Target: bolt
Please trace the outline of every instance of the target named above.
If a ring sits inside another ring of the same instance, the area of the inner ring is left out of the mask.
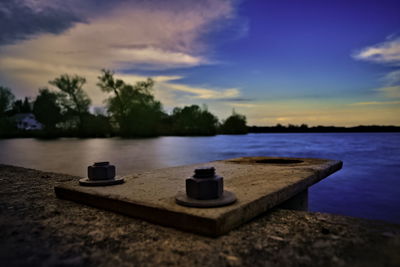
[[[193,177],[196,178],[211,178],[215,176],[215,168],[213,167],[202,167],[204,168],[199,168],[195,169]]]
[[[115,178],[115,173],[116,173],[114,165],[110,165],[109,162],[95,162],[92,166],[88,166],[88,176],[89,180],[110,180]]]
[[[97,166],[105,166],[109,165],[109,162],[96,162],[92,165]]]
[[[186,180],[186,193],[188,197],[195,199],[204,200],[215,199],[220,198],[223,194],[223,177],[216,175],[214,167],[205,167],[203,168],[199,168],[194,170],[194,175]]]

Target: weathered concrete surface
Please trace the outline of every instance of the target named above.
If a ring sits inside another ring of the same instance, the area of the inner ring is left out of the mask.
[[[400,226],[386,223],[326,214],[301,212],[285,210],[275,210],[263,215],[219,238],[209,238],[179,231],[152,224],[139,220],[81,205],[56,198],[53,189],[55,185],[78,178],[66,175],[42,172],[29,169],[0,165],[0,266],[166,266],[305,266],[400,266]]]
[[[112,211],[147,220],[156,223],[210,236],[217,236],[223,234],[302,192],[312,185],[341,168],[343,162],[334,160],[257,157],[249,157],[221,161],[155,170],[126,176],[124,184],[105,187],[81,187],[76,181],[57,186],[55,190],[57,196]],[[236,194],[237,200],[233,205],[215,208],[200,208],[186,207],[176,204],[175,197],[178,191],[185,191],[185,179],[192,175],[194,170],[206,165],[215,167],[218,175],[224,176],[224,188]]]

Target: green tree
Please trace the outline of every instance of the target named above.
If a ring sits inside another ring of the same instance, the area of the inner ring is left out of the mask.
[[[111,70],[102,69],[102,75],[98,77],[98,81],[97,85],[100,87],[103,92],[109,93],[113,93],[115,95],[107,99],[108,112],[110,113],[116,121],[121,131],[127,131],[123,128],[128,124],[127,120],[128,114],[128,110],[125,106],[125,101],[121,98],[121,94],[125,87],[127,86],[123,80],[114,78],[114,74]]]
[[[152,91],[155,82],[149,78],[145,81],[139,81],[134,85],[126,84],[123,80],[114,78],[114,73],[111,71],[103,69],[102,71],[102,75],[98,77],[99,81],[97,85],[100,87],[103,92],[112,93],[114,94],[107,99],[107,103],[108,111],[116,122],[118,124],[120,133],[125,136],[148,136],[157,135],[160,121],[164,114],[163,112],[161,103],[154,98]]]
[[[63,120],[63,116],[61,112],[60,95],[59,93],[49,91],[49,89],[45,88],[39,90],[39,94],[34,102],[33,107],[33,112],[37,120],[44,125],[46,130],[53,130],[56,128],[56,124]]]
[[[12,135],[15,131],[16,130],[15,125],[11,118],[7,117],[8,114],[12,106],[12,104],[15,98],[10,89],[2,86],[0,86],[0,137],[6,137]]]
[[[112,127],[110,121],[108,117],[101,114],[97,114],[95,115],[91,114],[87,114],[84,118],[85,126],[82,135],[86,136],[95,137],[107,137],[112,135],[113,133]]]
[[[233,109],[232,115],[230,116],[225,120],[223,122],[221,126],[221,132],[225,134],[246,134],[248,131],[246,123],[246,117],[243,115],[236,113]]]
[[[12,104],[15,98],[15,97],[9,88],[1,86],[0,87],[0,117],[4,117],[5,116],[7,111],[12,107]]]
[[[25,97],[24,100],[22,107],[22,112],[25,113],[31,113],[32,111],[32,105],[28,97]]]
[[[66,114],[74,118],[75,116],[78,120],[78,127],[80,132],[84,131],[83,130],[84,124],[84,116],[89,113],[89,106],[91,102],[89,98],[82,88],[86,82],[86,78],[76,75],[70,76],[65,74],[49,82],[50,84],[55,86],[61,90],[63,94],[61,96],[63,106],[66,110]]]
[[[189,106],[185,106],[184,108],[174,108],[172,115],[173,133],[180,135],[212,135],[216,134],[216,132],[218,121],[217,117],[208,111],[206,107],[201,108],[197,105],[193,105]]]
[[[31,104],[28,97],[25,97],[24,100],[20,100],[20,99],[13,102],[12,106],[12,110],[11,112],[12,114],[23,113],[31,113],[32,111]]]

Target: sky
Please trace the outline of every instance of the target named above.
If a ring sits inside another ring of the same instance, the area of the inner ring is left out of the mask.
[[[175,107],[194,104],[205,105],[222,120],[234,111],[246,115],[249,125],[295,124],[348,126],[363,125],[400,125],[400,0],[334,0],[330,1],[310,0],[167,0],[0,0],[0,85],[10,88],[17,98],[30,97],[33,101],[40,88],[46,87],[56,90],[47,82],[63,74],[86,76],[87,82],[84,88],[92,100],[93,108],[102,107],[107,96],[95,84],[102,68],[114,70],[116,76],[131,84],[151,76],[155,81],[154,94],[168,113]]]

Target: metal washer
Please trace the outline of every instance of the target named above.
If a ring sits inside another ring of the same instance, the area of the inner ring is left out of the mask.
[[[88,178],[83,178],[79,180],[79,184],[82,186],[106,186],[120,184],[124,183],[124,178],[118,178],[103,180],[91,180]]]
[[[216,199],[202,200],[192,198],[188,197],[186,193],[184,192],[178,192],[178,193],[175,198],[177,204],[184,206],[192,207],[205,208],[217,207],[226,206],[234,203],[237,199],[234,193],[224,190],[222,197]]]

